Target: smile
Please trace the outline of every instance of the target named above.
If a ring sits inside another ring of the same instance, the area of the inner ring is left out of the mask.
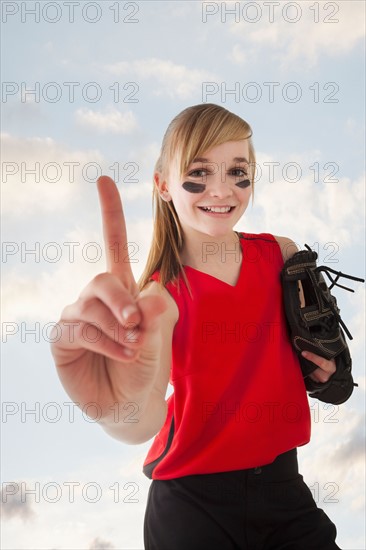
[[[231,206],[220,207],[216,207],[212,206],[213,207],[207,206],[209,207],[197,207],[206,212],[219,213],[219,214],[224,213],[228,213],[232,211],[235,207]]]

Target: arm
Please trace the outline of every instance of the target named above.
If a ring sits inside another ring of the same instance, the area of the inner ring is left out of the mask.
[[[96,403],[100,411],[100,423],[112,436],[128,443],[139,443],[152,437],[163,423],[166,406],[164,401],[166,373],[171,359],[171,343],[174,324],[173,302],[165,289],[158,291],[153,289],[154,284],[144,292],[140,292],[133,275],[129,261],[125,261],[123,253],[115,255],[115,251],[126,250],[128,241],[122,204],[117,187],[111,179],[105,176],[98,179],[98,188],[101,207],[107,263],[107,272],[98,274],[83,290],[76,302],[65,307],[57,327],[57,338],[52,337],[51,349],[59,377],[67,393],[80,408],[91,402]],[[98,327],[98,339],[86,338],[89,329],[94,335]],[[138,422],[131,422],[131,417]]]

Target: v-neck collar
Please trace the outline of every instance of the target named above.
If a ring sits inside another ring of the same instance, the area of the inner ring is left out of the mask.
[[[208,273],[199,270],[192,267],[188,265],[183,265],[184,269],[187,269],[195,272],[205,277],[210,277],[208,278],[215,280],[218,284],[222,284],[234,289],[237,288],[240,283],[243,273],[244,269],[243,268],[244,261],[243,260],[244,256],[244,252],[243,245],[244,241],[242,233],[236,232],[238,235],[242,253],[241,265],[240,268],[238,278],[235,285],[232,285]]]

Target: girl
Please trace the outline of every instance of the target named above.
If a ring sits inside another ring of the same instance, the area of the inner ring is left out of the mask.
[[[143,533],[146,550],[308,550],[337,550],[335,525],[315,503],[298,470],[296,448],[310,440],[310,413],[300,365],[287,336],[279,274],[284,263],[297,249],[289,238],[239,233],[233,230],[253,197],[255,156],[248,123],[219,105],[205,104],[189,107],[173,119],[166,132],[154,174],[155,218],[153,240],[145,271],[137,285],[125,256],[127,236],[119,193],[113,181],[106,176],[97,180],[102,212],[108,271],[93,278],[76,302],[63,310],[60,322],[64,334],[52,347],[60,379],[69,395],[81,406],[96,401],[102,411],[101,425],[113,437],[133,445],[155,438],[143,465],[144,473],[151,479]],[[335,362],[309,353],[306,357],[318,366],[310,376],[317,382],[325,382],[335,371]],[[94,324],[101,330],[101,337],[94,343],[82,336]],[[169,380],[175,392],[165,400]],[[73,338],[69,337],[70,322],[76,323]],[[120,413],[116,422],[116,404]]]

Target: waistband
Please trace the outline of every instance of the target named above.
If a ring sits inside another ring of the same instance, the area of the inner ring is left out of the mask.
[[[295,448],[278,456],[272,463],[254,468],[238,470],[223,471],[215,473],[197,474],[164,480],[153,480],[151,486],[156,490],[160,490],[164,487],[174,491],[175,495],[184,495],[186,499],[209,497],[212,502],[226,503],[241,502],[251,490],[251,499],[262,499],[268,497],[268,490],[272,491],[276,498],[282,495],[283,491],[289,496],[296,487],[288,484],[299,478],[297,455],[297,449]],[[298,493],[293,493],[294,502],[298,497]],[[261,494],[265,489],[265,495]]]
[[[153,479],[153,483],[158,484],[167,484],[176,483],[185,485],[186,484],[201,482],[202,484],[214,482],[240,483],[246,480],[253,480],[253,482],[279,482],[293,479],[299,476],[297,454],[297,448],[295,448],[279,455],[272,463],[247,469],[233,470],[224,471],[212,473],[194,474],[176,478],[170,478],[165,480]]]
[[[264,481],[273,481],[293,478],[299,473],[298,470],[297,449],[295,448],[291,450],[279,455],[272,463],[246,470],[248,473],[254,476],[259,476]]]
[[[209,481],[213,481],[215,479],[223,481],[227,480],[229,482],[233,481],[240,482],[243,480],[253,480],[253,482],[280,482],[296,478],[299,474],[298,468],[297,451],[297,447],[291,450],[279,455],[272,463],[247,469],[224,471],[216,473],[200,474],[186,477],[191,478],[200,478],[203,482],[205,478]]]

